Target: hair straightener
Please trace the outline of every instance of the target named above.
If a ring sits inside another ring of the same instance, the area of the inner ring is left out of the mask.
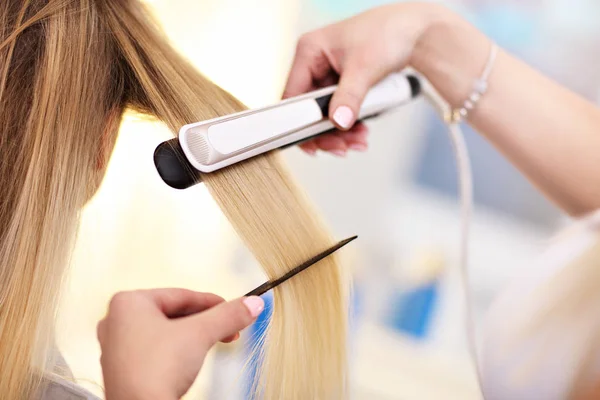
[[[176,189],[184,189],[201,182],[203,173],[209,173],[264,153],[297,144],[336,128],[328,119],[330,100],[337,87],[335,85],[302,95],[287,99],[273,105],[186,125],[182,127],[177,138],[162,143],[155,149],[154,162],[159,174],[165,183]],[[415,76],[402,73],[395,73],[388,76],[371,88],[361,106],[358,120],[365,120],[402,105],[419,95],[421,88],[420,82]]]

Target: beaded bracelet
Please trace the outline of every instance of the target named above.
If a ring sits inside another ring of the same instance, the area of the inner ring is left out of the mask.
[[[458,123],[467,118],[468,114],[475,106],[488,89],[488,79],[495,61],[498,51],[497,45],[493,43],[491,49],[487,63],[483,72],[480,78],[476,80],[472,92],[468,98],[460,108],[452,110],[445,118],[449,123]]]

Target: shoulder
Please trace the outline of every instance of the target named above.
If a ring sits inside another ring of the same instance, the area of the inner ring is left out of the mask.
[[[598,286],[590,283],[594,277],[589,276],[594,270],[600,271],[600,232],[600,211],[574,222],[572,227],[556,237],[539,257],[524,265],[520,275],[495,301],[486,315],[482,329],[481,370],[483,388],[490,399],[507,399],[543,398],[547,400],[557,400],[568,398],[568,392],[577,378],[571,374],[589,360],[589,349],[582,349],[581,344],[586,342],[584,335],[589,334],[599,319],[589,317],[598,311],[596,305],[600,297]],[[587,292],[588,300],[576,305],[573,299]],[[585,371],[597,376],[596,371]],[[598,359],[600,354],[591,356]]]
[[[44,379],[42,386],[41,395],[39,396],[39,400],[100,400],[100,398],[74,383],[53,375],[47,375]]]

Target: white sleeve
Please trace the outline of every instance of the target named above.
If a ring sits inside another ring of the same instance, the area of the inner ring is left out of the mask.
[[[559,273],[577,257],[598,243],[600,230],[600,212],[576,224],[574,229],[554,243],[531,265],[524,265],[520,276],[492,305],[484,322],[480,363],[482,383],[486,400],[538,400],[562,400],[568,397],[568,392],[574,380],[573,374],[576,367],[589,352],[583,335],[596,328],[590,326],[590,314],[583,311],[568,314],[568,318],[561,320],[561,324],[551,324],[524,331],[528,321],[539,320],[545,307],[557,299],[555,291],[534,291]],[[597,377],[599,371],[589,371]],[[600,359],[600,354],[591,356]]]
[[[73,383],[58,377],[49,375],[43,380],[41,395],[38,400],[101,400],[101,399],[83,388]]]

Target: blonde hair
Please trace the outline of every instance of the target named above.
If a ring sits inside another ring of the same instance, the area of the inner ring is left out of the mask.
[[[51,344],[57,297],[71,249],[80,208],[95,191],[103,175],[105,160],[115,143],[120,118],[127,107],[159,118],[175,133],[184,124],[242,110],[244,105],[203,77],[169,46],[137,0],[4,0],[0,6],[0,119],[3,128],[0,147],[0,290],[0,398],[28,398],[35,394],[46,365],[46,350]],[[256,393],[265,399],[332,399],[346,397],[346,283],[336,257],[330,257],[274,291],[275,304]],[[331,237],[274,152],[203,177],[206,186],[270,278],[275,277],[334,243]]]

